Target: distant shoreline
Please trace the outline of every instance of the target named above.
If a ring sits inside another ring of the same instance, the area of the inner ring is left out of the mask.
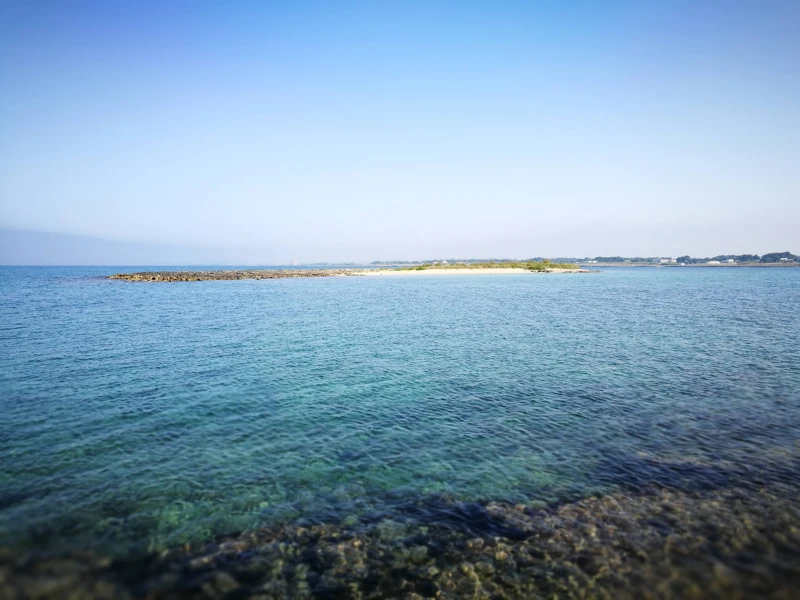
[[[591,263],[587,266],[594,267],[638,267],[661,268],[676,268],[691,267],[714,268],[735,268],[739,267],[756,268],[795,268],[800,267],[800,263],[793,262],[785,263],[762,263],[758,262],[748,263],[730,263],[710,264],[706,263],[686,264],[680,264],[670,263],[658,264],[641,262],[639,263],[599,263]]]

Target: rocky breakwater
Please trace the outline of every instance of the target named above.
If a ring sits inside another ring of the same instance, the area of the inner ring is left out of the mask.
[[[339,276],[356,276],[364,274],[362,269],[317,269],[271,270],[255,269],[253,270],[220,270],[198,271],[162,271],[110,274],[109,279],[143,282],[172,282],[226,280],[298,278]]]

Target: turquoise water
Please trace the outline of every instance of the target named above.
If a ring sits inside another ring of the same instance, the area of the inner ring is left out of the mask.
[[[0,545],[15,548],[90,548],[119,553],[155,550],[267,524],[294,521],[355,520],[404,510],[414,499],[442,494],[456,499],[546,503],[656,484],[700,489],[731,484],[754,486],[796,478],[800,441],[800,269],[610,269],[591,275],[467,275],[383,278],[336,278],[154,284],[105,280],[114,268],[1,268],[0,279]]]

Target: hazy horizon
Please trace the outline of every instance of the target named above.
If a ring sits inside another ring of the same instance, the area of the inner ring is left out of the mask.
[[[723,252],[756,253],[800,249],[800,2],[573,2],[561,3],[454,3],[386,5],[312,2],[255,4],[150,3],[3,5],[0,14],[0,228],[107,240],[84,248],[93,264],[103,264],[105,255],[156,257],[150,264],[175,264],[170,257],[203,257],[201,263],[262,264],[419,259],[441,256],[715,255]],[[29,260],[65,255],[54,237],[50,250],[21,242]]]
[[[378,256],[339,260],[287,258],[290,254],[288,249],[268,254],[263,249],[236,247],[221,248],[139,243],[51,232],[17,230],[0,228],[0,266],[254,266],[327,263],[332,264],[350,263],[367,264],[372,262],[411,261],[446,259],[496,259],[546,257],[592,258],[600,256],[649,257],[678,257],[688,252],[660,253],[624,253],[608,252],[551,254],[490,252],[480,255],[437,253],[413,256]],[[726,254],[765,254],[769,252],[793,251],[794,248],[775,248],[743,251],[729,248],[720,251],[698,254],[687,253],[694,257],[710,257]]]

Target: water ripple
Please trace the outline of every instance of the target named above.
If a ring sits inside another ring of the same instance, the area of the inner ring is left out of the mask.
[[[0,545],[55,548],[92,547],[120,553],[159,549],[258,526],[304,519],[342,519],[405,511],[409,515],[420,498],[446,497],[447,511],[430,512],[444,527],[479,524],[482,516],[452,508],[473,501],[554,502],[653,486],[694,492],[787,483],[797,476],[800,430],[800,270],[620,270],[584,277],[324,278],[135,286],[101,279],[102,269],[0,269],[0,401],[5,417],[0,425]]]

